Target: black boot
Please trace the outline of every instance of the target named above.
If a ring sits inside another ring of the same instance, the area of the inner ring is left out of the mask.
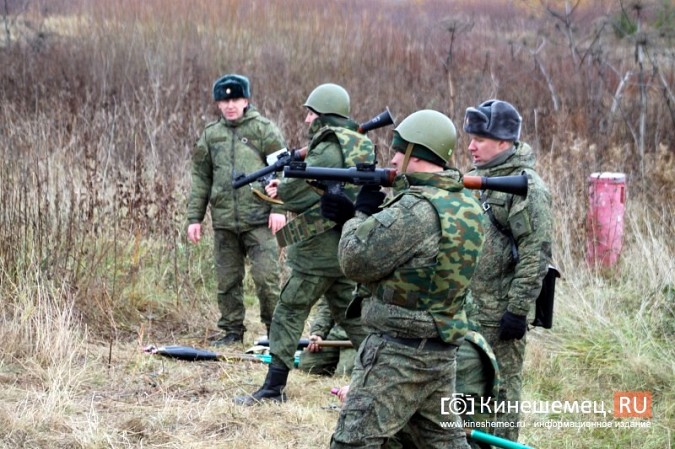
[[[227,334],[212,342],[211,345],[214,346],[228,346],[240,343],[243,343],[243,333],[229,332]]]
[[[238,396],[234,398],[235,404],[248,406],[258,404],[264,401],[280,402],[285,402],[287,398],[283,391],[286,385],[289,372],[288,368],[284,366],[270,365],[268,371],[264,384],[256,391],[250,395],[244,396]]]

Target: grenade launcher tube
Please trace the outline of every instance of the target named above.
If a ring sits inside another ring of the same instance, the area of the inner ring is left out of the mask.
[[[343,169],[337,168],[311,167],[301,162],[284,167],[283,172],[285,177],[308,179],[317,181],[347,183],[358,185],[376,185],[387,187],[392,185],[397,173],[395,169],[375,168],[373,163]],[[472,176],[464,176],[462,181],[466,189],[493,190],[523,196],[527,195],[528,179],[526,175],[517,175],[513,176],[490,177]]]
[[[302,161],[306,157],[307,151],[307,147],[299,150],[291,150],[281,154],[275,162],[259,170],[246,175],[242,175],[238,176],[233,180],[232,185],[234,189],[238,189],[253,182],[264,178],[272,173],[281,171],[286,167],[295,162]],[[388,108],[386,108],[382,113],[359,125],[358,132],[365,134],[369,131],[393,124],[394,120]]]

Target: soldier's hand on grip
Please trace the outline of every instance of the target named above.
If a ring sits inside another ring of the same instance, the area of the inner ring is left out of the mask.
[[[354,205],[344,192],[335,193],[328,191],[321,197],[320,204],[320,209],[322,216],[330,220],[334,221],[340,225],[344,224],[348,220],[354,217],[355,209]]]
[[[356,198],[355,209],[356,210],[368,215],[372,215],[378,211],[379,207],[384,201],[386,194],[380,190],[380,187],[376,185],[364,185],[360,190]]]
[[[517,315],[510,312],[506,311],[500,320],[499,333],[498,335],[500,340],[511,340],[515,339],[519,340],[523,338],[527,329],[527,316]]]

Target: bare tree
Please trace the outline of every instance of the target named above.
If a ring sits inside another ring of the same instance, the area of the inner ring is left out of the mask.
[[[568,2],[565,3],[565,11],[564,13],[557,11],[547,4],[542,0],[541,1],[542,6],[544,6],[548,13],[561,22],[563,26],[563,30],[567,38],[572,58],[575,64],[579,63],[581,59],[578,53],[577,47],[574,34],[572,15],[580,4],[582,0],[578,0],[572,5]]]

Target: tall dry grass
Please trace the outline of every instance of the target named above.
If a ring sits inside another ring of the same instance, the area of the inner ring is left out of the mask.
[[[300,147],[305,139],[302,102],[317,84],[330,81],[344,85],[351,93],[353,116],[362,122],[389,106],[399,120],[420,107],[442,110],[459,124],[466,107],[495,96],[514,102],[524,115],[523,136],[537,151],[538,167],[554,194],[556,220],[555,255],[565,277],[559,285],[554,330],[532,332],[528,358],[527,397],[545,400],[598,400],[611,404],[613,390],[648,390],[654,393],[654,418],[650,429],[559,430],[526,428],[522,440],[536,447],[671,447],[673,420],[673,258],[674,127],[672,5],[658,1],[622,12],[617,2],[585,2],[571,13],[556,2],[547,10],[538,2],[344,1],[222,2],[53,0],[47,3],[8,2],[0,59],[0,256],[1,335],[0,366],[0,437],[3,447],[243,447],[242,440],[259,447],[325,447],[335,422],[334,399],[326,393],[336,381],[293,373],[289,389],[293,401],[282,408],[240,409],[231,406],[231,396],[255,389],[264,377],[264,367],[248,363],[194,364],[157,360],[138,351],[147,343],[205,345],[216,321],[210,241],[188,246],[184,229],[190,150],[202,127],[216,116],[209,94],[213,80],[225,72],[241,72],[251,77],[254,105],[280,125],[291,145]],[[619,266],[605,273],[584,266],[586,189],[587,176],[594,171],[621,171],[629,174],[625,245]],[[383,164],[389,159],[390,128],[371,132]],[[255,318],[256,301],[249,295],[248,342],[264,330]],[[462,134],[453,160],[462,170],[470,167]],[[640,33],[620,34],[628,18],[636,25],[640,11]],[[529,424],[552,417],[527,415]]]

